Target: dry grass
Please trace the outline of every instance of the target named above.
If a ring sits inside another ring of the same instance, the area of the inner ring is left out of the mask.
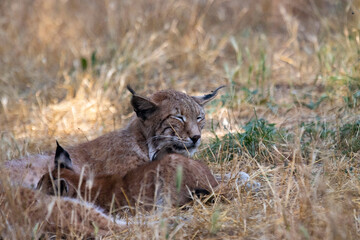
[[[323,0],[201,1],[148,0],[132,1],[70,1],[2,0],[0,4],[0,154],[1,162],[11,159],[52,149],[56,138],[67,145],[94,138],[124,125],[131,114],[129,94],[124,87],[129,83],[140,92],[149,93],[166,88],[173,88],[195,94],[205,92],[225,83],[228,87],[222,97],[207,106],[209,120],[204,134],[209,140],[203,145],[200,153],[211,166],[214,172],[220,174],[230,171],[246,170],[264,186],[260,192],[252,193],[234,185],[233,198],[209,204],[196,201],[186,210],[172,209],[131,218],[132,224],[126,232],[114,232],[110,237],[140,238],[283,239],[360,239],[360,148],[353,147],[360,142],[359,130],[350,131],[347,127],[359,120],[360,108],[360,1]],[[283,132],[282,138],[275,138],[275,148],[260,141],[259,154],[252,157],[238,142],[233,144],[244,151],[235,154],[221,144],[223,135],[229,132],[242,131],[240,127],[254,117],[254,110],[258,117],[266,119]],[[0,205],[8,207],[0,210],[0,233],[5,238],[12,236],[36,237],[41,235],[41,228],[23,218],[13,201],[20,197],[18,193],[9,194],[8,183],[2,178],[1,183],[7,197],[1,197]],[[212,128],[219,137],[218,142],[210,141]],[[231,153],[232,161],[222,161]]]

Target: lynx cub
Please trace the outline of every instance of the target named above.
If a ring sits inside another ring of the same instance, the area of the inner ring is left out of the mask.
[[[80,194],[83,198],[94,202],[94,204],[103,208],[109,212],[113,200],[117,209],[125,206],[134,207],[136,203],[140,203],[146,208],[152,207],[155,204],[162,204],[168,195],[172,205],[182,205],[191,200],[191,193],[210,193],[218,184],[214,177],[207,166],[199,161],[187,158],[179,154],[169,154],[158,160],[146,163],[135,169],[130,171],[123,177],[116,174],[109,175],[97,176],[91,179],[85,177],[83,178],[73,170],[72,162],[68,153],[57,143],[55,159],[55,167],[53,171],[44,175],[36,187],[46,194],[66,196],[75,198]],[[176,179],[177,171],[182,171],[180,179]]]

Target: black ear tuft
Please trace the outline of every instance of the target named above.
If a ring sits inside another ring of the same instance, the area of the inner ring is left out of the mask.
[[[57,145],[54,162],[55,164],[55,168],[59,168],[58,167],[62,168],[73,169],[72,162],[72,161],[68,152],[62,148],[58,142],[59,141],[56,141]]]
[[[55,183],[58,181],[60,182],[58,182],[60,186],[57,186],[58,194],[59,192],[60,196],[64,196],[64,194],[68,193],[68,184],[66,180],[62,178],[58,179],[57,180],[56,178]]]
[[[212,100],[217,96],[218,90],[220,90],[220,89],[225,87],[225,85],[221,86],[214,90],[210,93],[202,96],[193,96],[192,98],[198,103],[202,106],[206,104],[208,102]]]
[[[146,120],[151,114],[157,110],[157,105],[150,100],[146,98],[137,95],[133,95],[131,101],[131,105],[133,106],[134,110],[138,117],[144,120]]]
[[[130,85],[127,85],[127,89],[131,92],[132,95],[135,95],[136,94],[134,90],[132,89]]]

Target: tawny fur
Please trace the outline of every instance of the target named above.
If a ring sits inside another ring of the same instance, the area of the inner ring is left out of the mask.
[[[213,189],[217,187],[218,183],[207,166],[202,162],[185,157],[179,154],[169,154],[158,160],[144,164],[136,169],[129,171],[125,176],[111,175],[98,176],[92,179],[86,178],[80,179],[80,175],[70,169],[62,168],[56,168],[51,172],[44,175],[39,182],[38,187],[41,191],[47,194],[59,194],[55,189],[59,189],[57,180],[66,181],[67,188],[62,196],[77,197],[78,193],[84,198],[94,202],[94,204],[103,208],[109,212],[113,199],[113,194],[115,198],[114,207],[117,209],[126,206],[134,207],[137,202],[147,209],[152,207],[162,199],[169,199],[172,205],[182,205],[188,202],[191,198],[191,192],[197,191],[210,193]],[[177,170],[182,167],[182,179],[180,189],[177,188],[176,183]],[[91,189],[88,187],[91,181]]]
[[[193,97],[186,94],[173,90],[166,90],[157,92],[147,98],[138,95],[133,92],[131,103],[136,113],[125,128],[106,134],[88,142],[86,142],[67,148],[73,160],[73,164],[75,172],[80,173],[81,168],[86,164],[90,166],[90,168],[96,175],[111,174],[115,174],[122,177],[130,171],[165,154],[172,153],[178,153],[185,156],[192,155],[197,149],[201,140],[201,131],[205,123],[205,113],[203,107],[205,103],[211,100],[216,96],[218,88],[212,93],[198,97]],[[6,162],[5,166],[12,181],[19,183],[24,186],[34,187],[37,183],[42,175],[46,173],[52,166],[53,156],[51,152],[49,155],[35,155],[17,160],[13,160]]]

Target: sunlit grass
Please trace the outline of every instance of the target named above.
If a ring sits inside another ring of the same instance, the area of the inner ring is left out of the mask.
[[[149,94],[161,89],[172,88],[195,95],[210,91],[221,85],[227,86],[215,100],[206,106],[207,120],[203,143],[197,156],[207,162],[215,174],[223,175],[230,172],[246,171],[263,186],[260,192],[251,192],[231,181],[232,191],[229,199],[219,197],[209,204],[196,200],[183,210],[171,208],[127,218],[130,223],[127,231],[110,232],[109,236],[136,238],[186,238],[307,239],[356,239],[360,237],[359,128],[360,104],[360,67],[359,60],[360,38],[360,1],[305,0],[219,1],[83,1],[0,1],[0,154],[1,162],[31,154],[53,150],[56,138],[67,146],[88,140],[124,126],[133,112],[128,101],[130,96],[125,87],[128,83],[141,94]],[[39,237],[43,233],[41,222],[32,222],[18,210],[14,199],[22,197],[1,177],[0,232],[3,238],[14,236],[26,238]],[[11,235],[14,228],[17,232]]]

